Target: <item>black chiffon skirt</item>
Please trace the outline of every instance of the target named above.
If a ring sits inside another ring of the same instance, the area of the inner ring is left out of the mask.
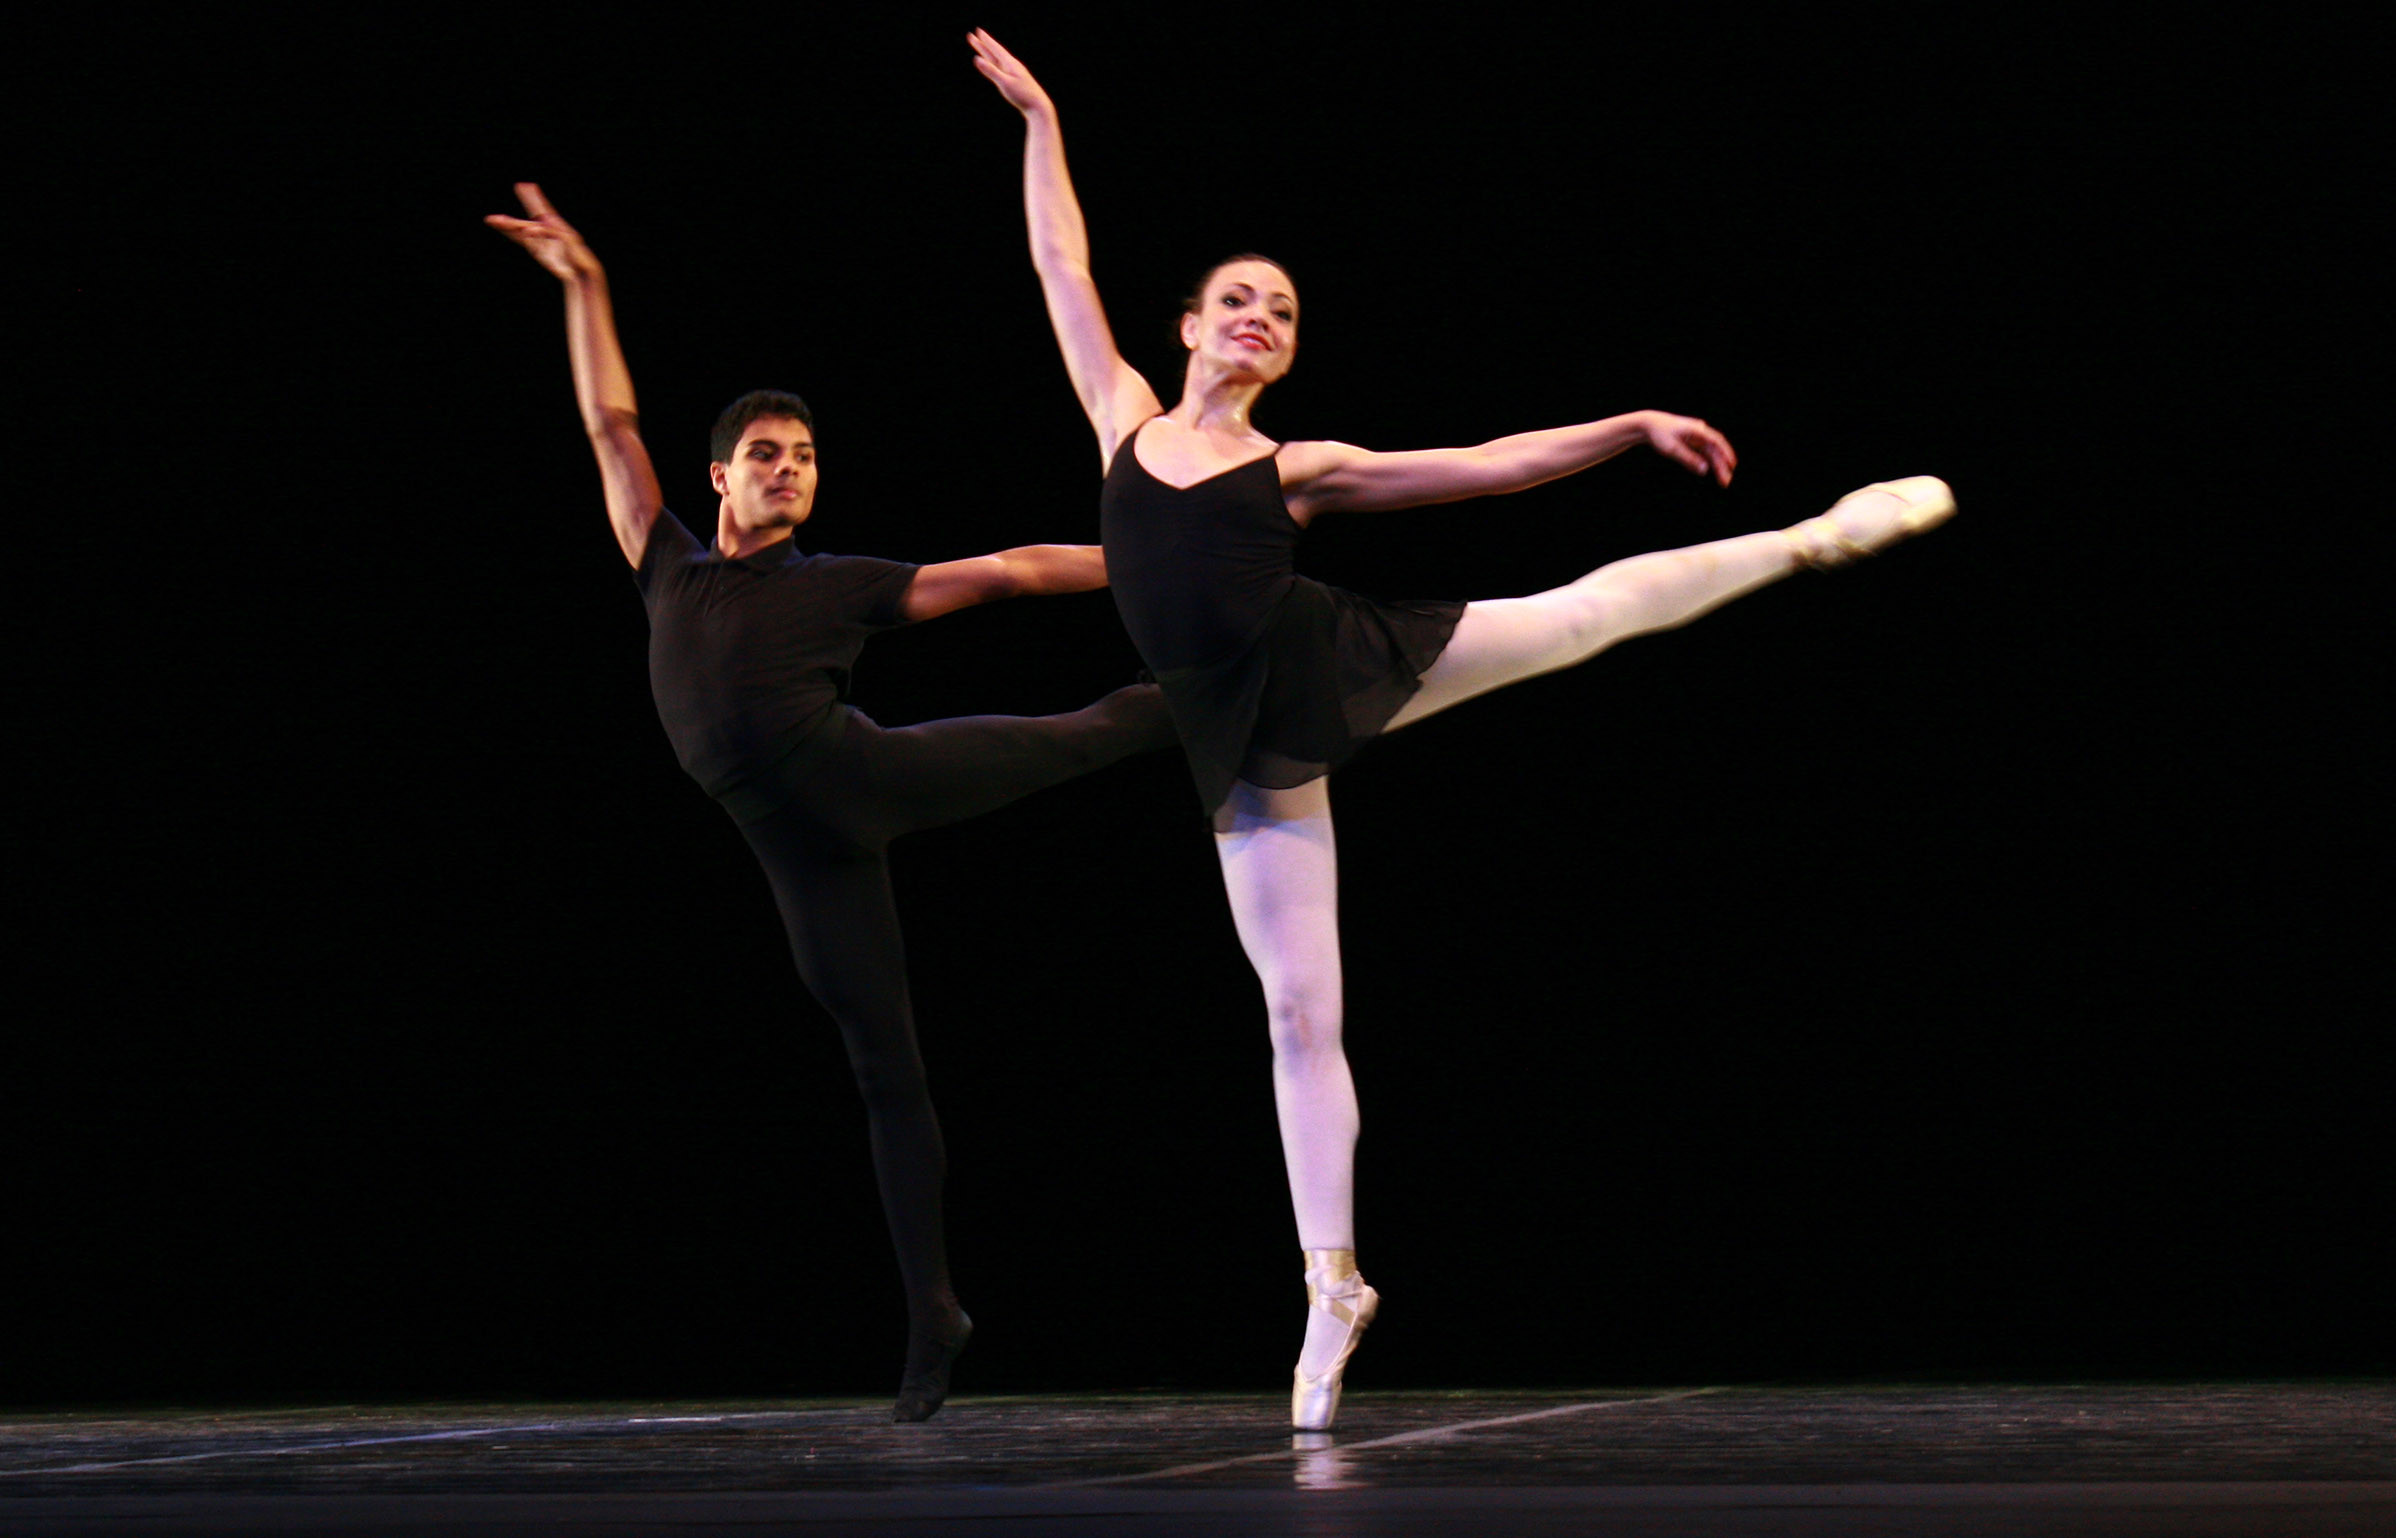
[[[1235,779],[1270,788],[1289,788],[1311,782],[1343,764],[1382,730],[1419,687],[1420,676],[1443,652],[1465,607],[1454,601],[1379,601],[1297,576],[1256,637],[1240,652],[1212,664],[1157,672],[1201,800],[1210,816],[1225,804]]]

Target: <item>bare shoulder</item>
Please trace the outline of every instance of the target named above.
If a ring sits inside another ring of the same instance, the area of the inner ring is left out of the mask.
[[[1284,486],[1294,491],[1354,461],[1368,452],[1353,445],[1331,440],[1286,441],[1279,447],[1277,454]]]
[[[1370,455],[1356,446],[1332,440],[1307,440],[1282,443],[1276,454],[1284,500],[1294,520],[1304,527],[1320,514],[1341,507],[1342,472]]]

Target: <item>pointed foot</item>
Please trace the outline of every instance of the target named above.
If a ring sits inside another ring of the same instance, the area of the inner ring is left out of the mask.
[[[907,1424],[927,1421],[939,1411],[948,1395],[953,1366],[974,1330],[970,1318],[960,1310],[939,1328],[911,1330],[906,1370],[892,1414],[893,1423]]]

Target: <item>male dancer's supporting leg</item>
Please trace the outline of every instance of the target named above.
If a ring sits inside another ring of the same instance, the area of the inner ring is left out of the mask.
[[[771,884],[799,974],[839,1027],[865,1107],[873,1162],[908,1304],[910,1339],[895,1420],[928,1419],[946,1397],[950,1367],[971,1332],[971,1322],[956,1299],[949,1272],[942,1205],[946,1153],[915,1035],[900,931],[885,854],[824,833],[798,808],[789,808],[743,829]]]
[[[852,720],[839,747],[788,807],[742,829],[770,879],[800,977],[839,1026],[865,1106],[875,1169],[909,1307],[909,1347],[894,1419],[919,1422],[939,1410],[972,1325],[955,1296],[947,1259],[943,1207],[945,1148],[917,1046],[902,941],[884,850],[900,834],[968,818],[1174,740],[1161,694],[1152,684],[1119,690],[1078,711],[1047,717],[968,716],[886,731],[863,717]]]

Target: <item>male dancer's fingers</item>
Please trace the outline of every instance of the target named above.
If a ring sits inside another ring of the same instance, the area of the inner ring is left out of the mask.
[[[537,245],[556,238],[556,232],[548,226],[503,215],[486,216],[485,223],[516,243],[530,249]]]
[[[985,71],[995,80],[1014,75],[1028,74],[1012,54],[985,29],[977,29],[968,37],[978,56],[977,63],[985,65]]]
[[[537,183],[529,182],[520,182],[515,185],[515,190],[527,211],[537,219],[556,218],[555,212],[542,193]]]

